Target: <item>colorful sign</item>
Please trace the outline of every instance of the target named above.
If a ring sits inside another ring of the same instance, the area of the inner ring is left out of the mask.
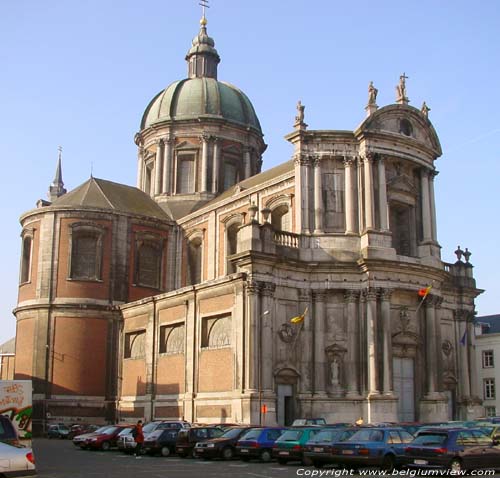
[[[32,435],[32,382],[29,380],[0,380],[0,415],[8,416],[16,428],[20,439],[31,439]]]

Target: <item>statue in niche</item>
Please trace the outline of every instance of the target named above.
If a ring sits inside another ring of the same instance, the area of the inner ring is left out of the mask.
[[[340,364],[339,357],[335,356],[334,355],[333,359],[330,364],[330,377],[332,385],[338,385],[339,383],[340,368]]]
[[[342,383],[342,377],[344,356],[347,350],[341,346],[337,344],[333,344],[325,349],[328,361],[328,377],[329,387],[331,391],[335,395],[341,395],[343,390]]]
[[[445,340],[442,344],[442,351],[444,356],[443,363],[443,371],[444,379],[449,381],[450,380],[456,380],[454,374],[454,366],[453,349],[453,345],[449,340]]]

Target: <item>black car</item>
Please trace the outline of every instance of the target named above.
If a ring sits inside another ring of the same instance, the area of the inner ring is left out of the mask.
[[[175,452],[177,437],[179,432],[178,428],[165,428],[161,429],[157,429],[146,436],[143,445],[144,452],[152,455],[155,454],[160,454],[165,457],[169,456]]]
[[[181,429],[178,433],[175,450],[177,455],[183,458],[194,455],[194,448],[197,443],[219,437],[225,432],[219,427],[205,426],[207,427],[194,427],[187,429]]]
[[[18,435],[15,428],[10,419],[6,416],[0,414],[0,441],[10,445],[16,445],[19,443],[18,439]]]
[[[500,468],[500,448],[496,446],[497,442],[492,440],[481,428],[443,428],[423,429],[412,442],[406,446],[402,464],[407,467],[416,468],[442,468],[449,469],[455,472],[462,470],[481,468]]]
[[[323,428],[307,442],[305,443],[303,451],[303,456],[316,467],[320,467],[324,464],[332,463],[332,452],[335,446],[335,443],[343,441],[347,439],[354,434],[358,430],[355,428],[343,428],[339,427],[335,428]]]
[[[221,458],[225,460],[229,460],[233,458],[235,454],[235,447],[237,442],[244,433],[254,427],[233,427],[226,430],[222,436],[212,439],[196,443],[194,451],[197,456],[204,459]]]

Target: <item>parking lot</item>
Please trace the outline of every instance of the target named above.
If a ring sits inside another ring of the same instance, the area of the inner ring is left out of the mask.
[[[297,469],[304,469],[300,464],[281,466],[274,462],[268,463],[251,462],[245,463],[236,460],[227,462],[217,460],[207,461],[196,459],[184,459],[174,456],[166,458],[155,456],[144,456],[140,459],[115,451],[106,452],[81,450],[73,445],[71,441],[65,440],[50,440],[42,438],[34,440],[33,445],[39,478],[146,478],[211,478],[224,477],[247,478],[280,478],[297,477]]]

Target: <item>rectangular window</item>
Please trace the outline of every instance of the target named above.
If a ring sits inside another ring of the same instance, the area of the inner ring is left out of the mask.
[[[231,162],[225,161],[224,164],[224,190],[228,189],[229,188],[236,183],[237,179],[237,173],[236,166]]]
[[[495,387],[495,379],[493,378],[483,379],[484,399],[494,399],[496,398]]]
[[[323,200],[325,216],[325,229],[332,231],[342,231],[345,229],[344,220],[344,174],[343,170],[339,170],[332,173],[324,173],[322,177],[323,195]]]
[[[487,350],[482,352],[482,364],[483,368],[490,368],[494,367],[494,354],[493,350]]]
[[[495,417],[496,415],[496,407],[492,406],[483,407],[485,408],[485,413],[487,417]]]
[[[193,154],[189,155],[183,155],[178,156],[177,186],[177,193],[181,194],[186,193],[195,193],[195,157]]]
[[[124,358],[129,358],[136,359],[145,357],[145,338],[146,334],[145,329],[141,331],[136,331],[125,334],[124,354]]]

